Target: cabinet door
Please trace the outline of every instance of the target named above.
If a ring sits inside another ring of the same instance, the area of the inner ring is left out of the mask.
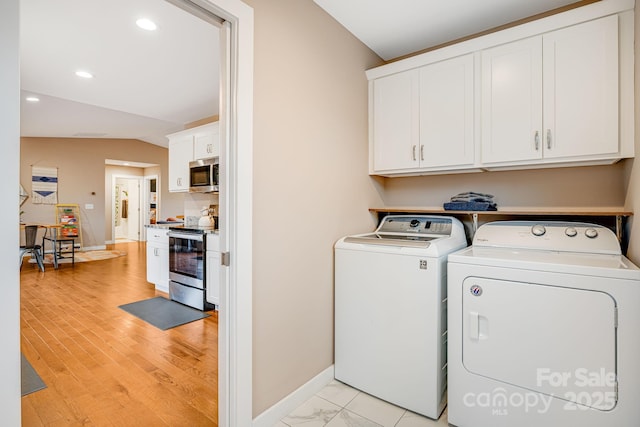
[[[540,159],[542,155],[542,37],[533,37],[482,51],[482,120],[482,163],[486,163]]]
[[[420,145],[419,149],[420,167],[459,166],[474,164],[474,59],[472,54],[465,56],[429,65],[420,69]]]
[[[206,251],[207,283],[206,284],[206,300],[212,304],[219,305],[220,297],[220,292],[221,256],[220,252],[212,251]]]
[[[372,107],[373,137],[373,171],[383,171],[415,168],[419,166],[418,155],[419,146],[418,97],[418,71],[412,70],[374,80],[372,84],[373,103]]]
[[[619,90],[618,83],[618,16],[610,16],[543,35],[544,105],[544,158],[551,158],[616,154],[619,150],[618,121]]]
[[[159,279],[159,274],[160,270],[159,265],[159,258],[157,255],[157,246],[147,242],[146,253],[146,280],[151,283],[156,284]]]
[[[169,293],[169,254],[168,239],[166,245],[157,245],[158,267],[158,277],[155,283],[157,290]]]
[[[208,125],[205,131],[196,134],[194,140],[194,159],[204,159],[219,156],[219,125],[217,121],[211,125]]]
[[[169,191],[174,192],[186,192],[189,188],[189,163],[193,157],[193,136],[183,136],[169,142]]]

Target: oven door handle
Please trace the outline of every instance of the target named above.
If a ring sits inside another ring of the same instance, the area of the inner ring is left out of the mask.
[[[173,237],[178,238],[189,240],[193,240],[201,242],[203,241],[203,234],[189,233],[170,232],[168,234],[169,237]]]

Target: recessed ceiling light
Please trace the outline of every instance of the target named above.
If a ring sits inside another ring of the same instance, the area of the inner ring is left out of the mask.
[[[86,71],[85,71],[80,70],[75,72],[76,76],[83,78],[89,79],[94,77],[93,74],[90,73]]]
[[[137,26],[145,30],[152,31],[156,30],[157,29],[157,25],[152,21],[146,18],[141,18],[136,21]]]
[[[40,99],[34,96],[29,96],[25,98],[26,101],[31,102],[39,102],[40,100]]]

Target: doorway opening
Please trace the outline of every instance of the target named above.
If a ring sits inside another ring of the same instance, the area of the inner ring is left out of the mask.
[[[113,217],[113,238],[115,243],[121,243],[141,240],[141,231],[142,227],[141,212],[141,190],[143,178],[137,177],[132,177],[114,176],[112,196]]]

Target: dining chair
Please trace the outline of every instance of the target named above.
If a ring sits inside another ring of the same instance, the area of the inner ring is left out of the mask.
[[[35,257],[37,264],[41,271],[45,271],[43,259],[43,255],[41,249],[41,245],[36,245],[36,237],[39,226],[35,225],[25,225],[25,245],[20,247],[20,255],[19,259],[20,265],[20,269],[22,268],[23,258],[26,253],[31,253],[33,257]]]

